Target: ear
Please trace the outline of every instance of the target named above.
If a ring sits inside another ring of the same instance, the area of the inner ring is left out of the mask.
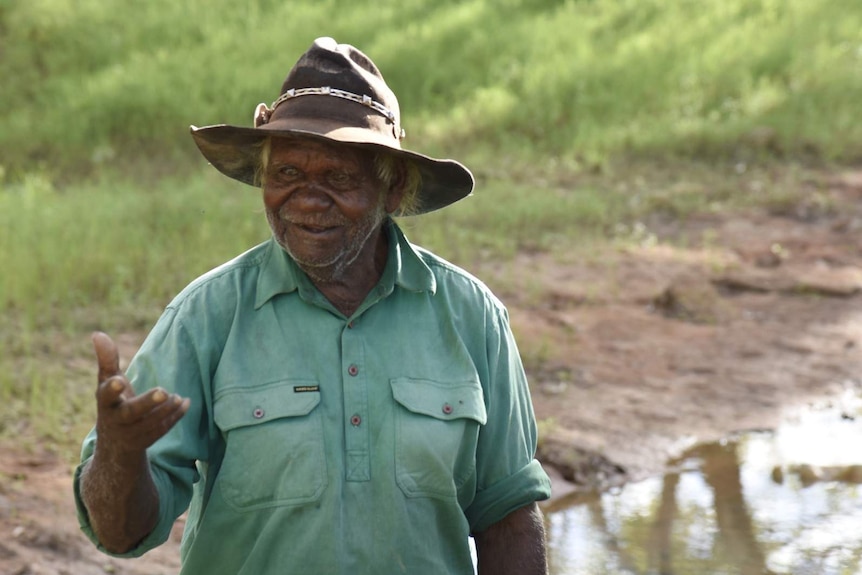
[[[384,206],[387,214],[391,214],[398,209],[403,199],[405,192],[407,180],[407,171],[402,161],[397,161],[395,172],[385,198],[385,202]]]

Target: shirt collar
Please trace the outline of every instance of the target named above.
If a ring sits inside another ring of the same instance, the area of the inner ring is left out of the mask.
[[[433,294],[436,290],[436,280],[431,270],[407,239],[398,225],[390,220],[386,227],[389,244],[389,251],[386,266],[379,282],[385,293],[391,293],[395,285],[414,292],[428,291]],[[295,262],[274,239],[270,238],[267,251],[261,266],[256,288],[255,309],[258,309],[275,296],[284,293],[289,293],[299,290],[300,283],[311,282]]]
[[[298,279],[297,274],[302,273],[294,262],[275,240],[272,236],[268,242],[267,251],[261,265],[257,285],[255,301],[255,309],[258,309],[270,299],[279,294],[292,292],[298,290]]]
[[[413,246],[407,239],[400,228],[394,221],[390,220],[387,232],[389,240],[389,252],[387,264],[387,270],[384,270],[384,278],[388,269],[395,270],[394,283],[409,291],[418,292],[427,291],[433,294],[436,290],[436,280],[432,271]]]

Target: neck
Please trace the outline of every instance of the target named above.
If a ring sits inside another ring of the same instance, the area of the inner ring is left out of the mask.
[[[380,279],[388,259],[388,240],[382,228],[376,235],[369,239],[367,249],[362,250],[357,258],[346,265],[339,265],[322,268],[310,268],[300,266],[318,290],[343,314],[349,317],[356,311]]]

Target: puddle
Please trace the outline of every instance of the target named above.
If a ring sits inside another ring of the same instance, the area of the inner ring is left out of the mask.
[[[668,475],[628,485],[612,493],[584,496],[546,511],[550,575],[648,575],[763,575],[862,575],[862,407],[854,396],[850,410],[846,400],[840,408],[821,409],[803,414],[775,431],[745,433],[722,442],[695,446],[672,463]]]

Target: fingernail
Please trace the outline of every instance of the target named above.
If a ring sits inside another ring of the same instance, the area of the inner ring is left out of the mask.
[[[121,391],[123,387],[122,383],[118,380],[115,379],[110,382],[110,388],[111,390],[116,392]]]
[[[157,390],[153,395],[153,401],[158,402],[163,402],[166,398],[167,397],[164,391],[161,390]]]

